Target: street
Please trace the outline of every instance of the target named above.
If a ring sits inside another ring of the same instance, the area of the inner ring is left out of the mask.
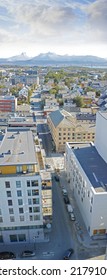
[[[98,242],[94,242],[88,246],[84,245],[80,238],[78,230],[76,227],[76,223],[78,220],[81,227],[83,233],[87,234],[87,242],[88,240],[88,235],[83,223],[78,207],[72,193],[71,192],[68,184],[66,180],[66,175],[64,172],[64,155],[60,154],[53,153],[53,146],[52,137],[50,133],[49,128],[43,116],[43,112],[41,110],[41,102],[40,93],[35,93],[32,98],[32,102],[33,104],[32,113],[34,113],[37,124],[37,129],[38,137],[42,139],[42,145],[45,151],[46,157],[46,163],[50,165],[49,171],[51,172],[52,176],[52,189],[53,211],[52,228],[48,230],[48,229],[44,230],[45,232],[45,237],[44,242],[40,243],[20,244],[3,245],[2,243],[0,246],[0,251],[13,251],[16,255],[16,259],[21,259],[20,255],[22,251],[27,250],[32,250],[36,252],[36,256],[27,258],[24,259],[51,260],[62,260],[66,251],[71,248],[73,248],[74,252],[70,258],[70,259],[75,260],[83,260],[93,258],[99,258],[99,256],[104,259],[105,253],[105,247],[103,246]],[[62,186],[66,187],[70,201],[73,205],[74,211],[76,218],[76,222],[75,222],[70,220],[66,205],[64,202],[64,198],[62,192]],[[59,180],[58,183],[55,179],[55,172],[56,168],[60,170],[59,175]],[[83,237],[81,233],[82,239]]]

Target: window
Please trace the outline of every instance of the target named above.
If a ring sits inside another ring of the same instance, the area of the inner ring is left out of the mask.
[[[40,220],[40,215],[30,215],[29,217],[30,221],[33,221]]]
[[[8,206],[12,206],[13,205],[12,200],[8,200]]]
[[[31,181],[32,186],[38,186],[38,180],[33,180],[35,181]]]
[[[90,195],[90,191],[88,191],[88,198]]]
[[[19,207],[19,212],[20,214],[24,213],[23,207],[21,207],[20,209]]]
[[[7,192],[7,197],[11,197],[11,191],[7,191],[6,194]]]
[[[21,222],[24,221],[24,215],[20,215],[20,220]]]
[[[93,205],[93,197],[91,197],[91,202]]]
[[[27,187],[30,187],[30,181],[27,181]]]
[[[27,168],[28,172],[33,172],[33,165],[27,165]]]
[[[14,212],[13,208],[9,208],[9,214],[14,214]]]
[[[31,196],[31,190],[27,190],[28,197],[29,196]]]
[[[33,212],[35,213],[36,212],[40,212],[40,207],[33,207]]]
[[[30,215],[29,217],[30,221],[33,221],[33,215]]]
[[[0,235],[0,243],[3,243],[3,237],[4,236]]]
[[[39,190],[32,190],[32,196],[39,195]]]
[[[29,207],[29,213],[32,213],[32,207]]]
[[[21,181],[16,181],[16,187],[19,188],[21,187]]]
[[[22,191],[20,190],[17,191],[17,195],[18,197],[22,196]]]
[[[5,185],[6,188],[10,188],[10,183],[11,182],[7,181],[6,180]]]
[[[10,222],[15,222],[15,220],[14,216],[10,216]]]
[[[0,208],[0,215],[2,215],[2,212]]]
[[[17,242],[17,235],[10,235],[10,241],[13,242]]]
[[[23,200],[22,199],[18,199],[18,205],[23,205]]]
[[[34,220],[40,220],[40,215],[34,215]]]
[[[26,241],[26,235],[24,234],[18,234],[18,239],[21,243],[21,241]]]
[[[34,200],[33,198],[33,204],[39,204],[39,198],[35,198]]]
[[[0,218],[0,223],[4,222],[3,221],[3,218],[1,216]]]
[[[16,168],[17,173],[21,173],[22,171],[22,166],[20,165],[19,164]]]
[[[28,199],[28,205],[31,205],[32,203],[32,199]]]
[[[92,212],[92,205],[90,208],[90,212]]]

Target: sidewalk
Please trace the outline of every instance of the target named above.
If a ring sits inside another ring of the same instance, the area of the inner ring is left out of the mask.
[[[67,190],[71,205],[73,206],[75,217],[76,215],[76,220],[77,221],[73,222],[74,227],[73,225],[74,231],[75,233],[79,243],[84,247],[89,248],[98,248],[96,247],[104,248],[102,247],[106,248],[107,244],[107,239],[94,239],[90,237],[87,230],[84,222],[82,216],[78,207],[72,191],[70,188],[68,181],[67,183],[66,172],[64,171],[60,171],[60,187],[64,186],[66,189]]]

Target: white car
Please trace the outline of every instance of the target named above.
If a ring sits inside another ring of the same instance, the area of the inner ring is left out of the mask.
[[[26,250],[21,253],[21,257],[31,257],[35,256],[35,252],[34,251]]]
[[[63,195],[67,195],[67,190],[64,188],[62,188],[62,191]]]
[[[75,217],[74,213],[70,213],[70,217],[71,221],[75,221]]]

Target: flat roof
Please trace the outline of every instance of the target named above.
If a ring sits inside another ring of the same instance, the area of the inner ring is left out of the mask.
[[[0,165],[7,165],[30,164],[34,164],[37,162],[36,159],[34,145],[32,132],[28,129],[14,130],[16,129],[9,129],[5,134],[0,146]]]
[[[99,187],[99,192],[101,192],[102,187],[104,191],[107,191],[107,165],[106,163],[98,153],[94,145],[89,144],[87,147],[77,148],[75,149],[74,147],[73,151],[76,157],[91,183],[92,185],[96,190],[98,193],[98,189]]]

